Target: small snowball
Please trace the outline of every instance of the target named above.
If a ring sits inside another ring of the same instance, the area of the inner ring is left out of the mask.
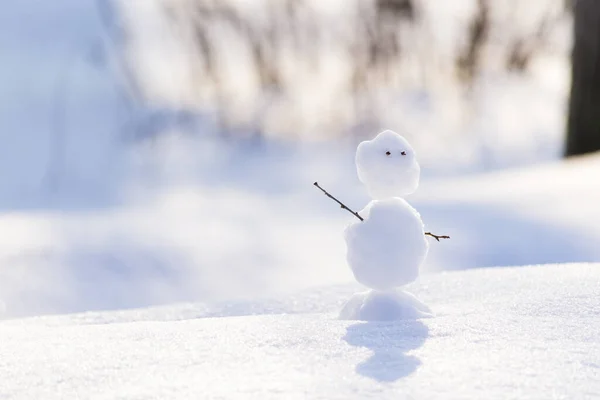
[[[346,303],[340,312],[339,318],[345,320],[382,321],[389,321],[407,319],[414,319],[433,316],[430,308],[419,300],[412,294],[402,290],[383,292],[370,290],[368,291],[354,294]]]
[[[418,187],[420,175],[420,168],[413,149],[405,138],[389,129],[378,134],[373,140],[361,142],[358,146],[355,159],[359,179],[365,186],[373,199],[383,199],[391,197],[401,197],[413,193]]]
[[[370,288],[380,290],[385,290],[404,285],[413,281],[418,277],[419,269],[427,256],[429,245],[424,235],[424,227],[419,213],[402,198],[391,198],[389,199],[372,201],[359,213],[365,220],[351,223],[344,231],[347,249],[347,261],[357,281]]]

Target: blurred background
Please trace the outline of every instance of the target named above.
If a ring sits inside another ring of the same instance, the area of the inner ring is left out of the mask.
[[[0,317],[142,306],[179,301],[216,301],[248,298],[352,282],[341,232],[352,219],[311,185],[315,180],[354,209],[362,209],[370,200],[357,179],[354,163],[355,145],[387,128],[402,134],[413,144],[422,168],[421,188],[407,200],[420,211],[427,229],[452,238],[432,245],[423,273],[490,267],[599,260],[600,157],[594,154],[600,147],[600,75],[598,69],[600,38],[600,4],[593,0],[444,0],[86,0],[35,1],[5,0],[0,17],[0,267]]]

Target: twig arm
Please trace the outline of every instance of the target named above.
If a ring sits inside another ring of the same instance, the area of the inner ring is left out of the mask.
[[[356,212],[352,210],[336,198],[330,194],[317,183],[319,182],[314,182],[314,186],[315,186],[321,190],[326,196],[333,200],[341,206],[341,208],[346,210],[352,214],[361,221],[365,220]]]
[[[427,236],[431,236],[432,237],[439,242],[441,238],[442,239],[450,239],[450,236],[444,235],[436,235],[430,232],[425,232],[426,237]]]

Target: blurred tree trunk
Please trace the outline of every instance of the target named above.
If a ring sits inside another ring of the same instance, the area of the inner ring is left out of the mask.
[[[575,0],[573,5],[574,17],[574,44],[571,57],[572,69],[572,78],[567,129],[566,156],[570,156],[588,153],[600,150],[600,0]]]

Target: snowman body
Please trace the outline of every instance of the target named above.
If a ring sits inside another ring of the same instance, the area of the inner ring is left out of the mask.
[[[427,254],[429,245],[425,238],[423,223],[417,211],[401,198],[388,198],[390,199],[372,201],[359,213],[365,220],[354,222],[347,227],[344,233],[347,249],[347,261],[356,280],[365,286],[376,290],[385,291],[410,283],[418,277],[420,267],[424,261]]]
[[[418,212],[401,197],[414,192],[418,187],[420,171],[414,150],[406,140],[397,133],[387,130],[379,134],[372,140],[363,142],[357,147],[356,163],[359,180],[365,185],[373,200],[359,213],[364,220],[352,222],[344,232],[347,250],[347,261],[357,281],[365,286],[378,291],[387,291],[414,281],[418,276],[419,270],[427,255],[429,246],[425,236],[424,225]]]

